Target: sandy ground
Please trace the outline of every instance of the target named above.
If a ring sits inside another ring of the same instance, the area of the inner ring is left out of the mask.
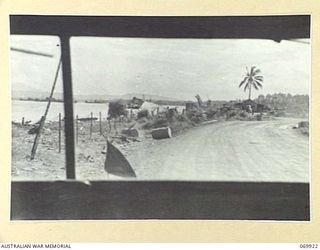
[[[114,140],[114,144],[122,151],[131,164],[137,175],[138,179],[155,180],[200,180],[223,181],[272,181],[309,182],[309,137],[303,135],[297,130],[291,128],[302,119],[286,118],[280,118],[275,120],[261,121],[237,121],[219,122],[190,129],[171,139],[154,140],[148,135],[142,135],[137,142],[123,143]],[[14,126],[12,141],[12,176],[14,180],[20,180],[65,179],[65,162],[64,153],[59,153],[57,149],[58,135],[54,129],[47,130],[44,134],[35,160],[30,161],[28,157],[30,153],[34,136],[28,135],[25,128]],[[91,139],[88,133],[87,124],[81,124],[79,140],[76,149],[77,179],[109,179],[103,168],[105,157],[104,151],[105,141],[96,130]]]

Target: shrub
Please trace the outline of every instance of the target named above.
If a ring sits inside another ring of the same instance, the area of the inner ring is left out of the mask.
[[[178,116],[178,112],[176,108],[169,108],[166,112],[166,117],[167,119],[172,121],[173,120]]]
[[[305,127],[301,127],[303,128],[300,128],[301,133],[305,135],[309,136],[309,128]]]
[[[138,119],[145,118],[149,117],[149,111],[147,110],[142,110],[138,112],[137,117]]]
[[[262,120],[262,116],[263,115],[260,114],[256,115],[256,119],[257,121],[261,121]]]
[[[165,127],[169,126],[169,123],[167,119],[162,117],[158,117],[154,118],[150,118],[150,119],[143,118],[139,120],[144,122],[144,124],[142,126],[143,129],[149,129],[156,128]]]
[[[234,117],[238,114],[234,111],[229,111],[228,113],[227,111],[226,118],[227,119],[229,119]]]
[[[192,109],[187,111],[187,118],[191,121],[195,123],[199,123],[203,121],[204,119],[205,121],[205,119],[204,115],[202,111],[198,109]]]
[[[152,129],[153,127],[153,122],[151,121],[147,121],[142,125],[142,129]]]
[[[165,118],[159,117],[160,118],[156,118],[154,121],[153,126],[155,128],[165,127],[169,125],[169,123],[167,119]]]
[[[208,119],[212,119],[216,117],[217,113],[217,110],[211,107],[206,110],[206,114]]]
[[[298,123],[298,127],[300,128],[304,128],[303,127],[309,128],[309,122],[307,121],[302,121]]]
[[[125,104],[120,101],[113,101],[109,103],[109,105],[108,114],[109,118],[114,118],[118,117],[122,115],[126,115],[126,104]]]
[[[247,112],[243,111],[241,111],[239,115],[241,118],[245,118],[249,116],[248,115]]]
[[[179,114],[177,117],[177,121],[188,121],[189,120],[185,115]]]

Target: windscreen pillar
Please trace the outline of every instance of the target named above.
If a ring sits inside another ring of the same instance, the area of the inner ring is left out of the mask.
[[[65,142],[66,164],[66,175],[67,179],[76,179],[75,168],[75,154],[74,131],[73,108],[73,103],[72,80],[71,67],[70,44],[70,36],[66,35],[60,36],[61,46],[62,71],[63,81],[63,94],[64,100],[65,126]]]

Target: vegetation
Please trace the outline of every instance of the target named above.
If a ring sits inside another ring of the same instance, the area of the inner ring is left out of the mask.
[[[297,115],[302,116],[300,115],[308,116],[309,110],[309,96],[307,95],[295,95],[279,93],[274,93],[276,94],[259,95],[254,101],[260,104],[266,105],[266,106],[270,107],[272,111],[279,115],[282,114],[293,115]]]
[[[47,102],[49,101],[49,97],[43,98],[33,98],[27,97],[29,98],[19,98],[20,101],[32,101],[43,102]],[[57,99],[52,97],[51,100],[51,102],[63,102],[63,100],[61,99]]]
[[[305,121],[303,121],[299,123],[298,126],[302,134],[310,136],[309,135],[309,122]]]
[[[149,111],[147,110],[140,110],[137,115],[138,120],[139,119],[143,118],[147,118],[149,115]]]
[[[244,91],[249,90],[249,95],[248,99],[251,100],[251,90],[253,86],[257,91],[260,88],[262,88],[263,76],[259,75],[261,72],[261,70],[256,68],[255,66],[252,66],[249,73],[248,68],[247,69],[247,74],[239,85],[239,88],[243,86],[244,86]]]
[[[116,118],[117,118],[123,115],[124,116],[126,116],[127,115],[126,104],[120,101],[114,101],[109,103],[108,116],[109,119]]]
[[[85,103],[107,103],[107,101],[106,100],[102,100],[96,99],[94,100],[85,100]]]
[[[159,105],[167,106],[165,105],[172,106],[184,106],[186,103],[186,101],[182,101],[176,100],[178,101],[162,100],[149,100],[149,101]]]

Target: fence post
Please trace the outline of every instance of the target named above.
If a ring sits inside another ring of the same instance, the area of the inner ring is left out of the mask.
[[[112,130],[111,119],[106,118],[108,119],[109,129],[109,134]]]
[[[117,135],[118,134],[117,127],[117,117],[115,117],[114,120],[114,124],[115,134]]]
[[[79,130],[78,125],[78,115],[76,115],[76,142],[78,145],[78,134]]]
[[[24,125],[24,117],[22,117],[22,122],[21,123],[23,127]]]
[[[90,126],[90,139],[92,137],[93,123],[93,113],[91,112]]]
[[[61,153],[61,113],[59,113],[59,153]]]
[[[30,159],[33,160],[35,157],[36,152],[39,142],[42,128],[43,128],[45,120],[45,118],[46,117],[42,116],[40,122],[34,141],[33,146],[31,151],[31,155]]]
[[[102,135],[102,121],[101,118],[102,120],[101,116],[101,112],[99,112],[99,123],[100,135]]]

